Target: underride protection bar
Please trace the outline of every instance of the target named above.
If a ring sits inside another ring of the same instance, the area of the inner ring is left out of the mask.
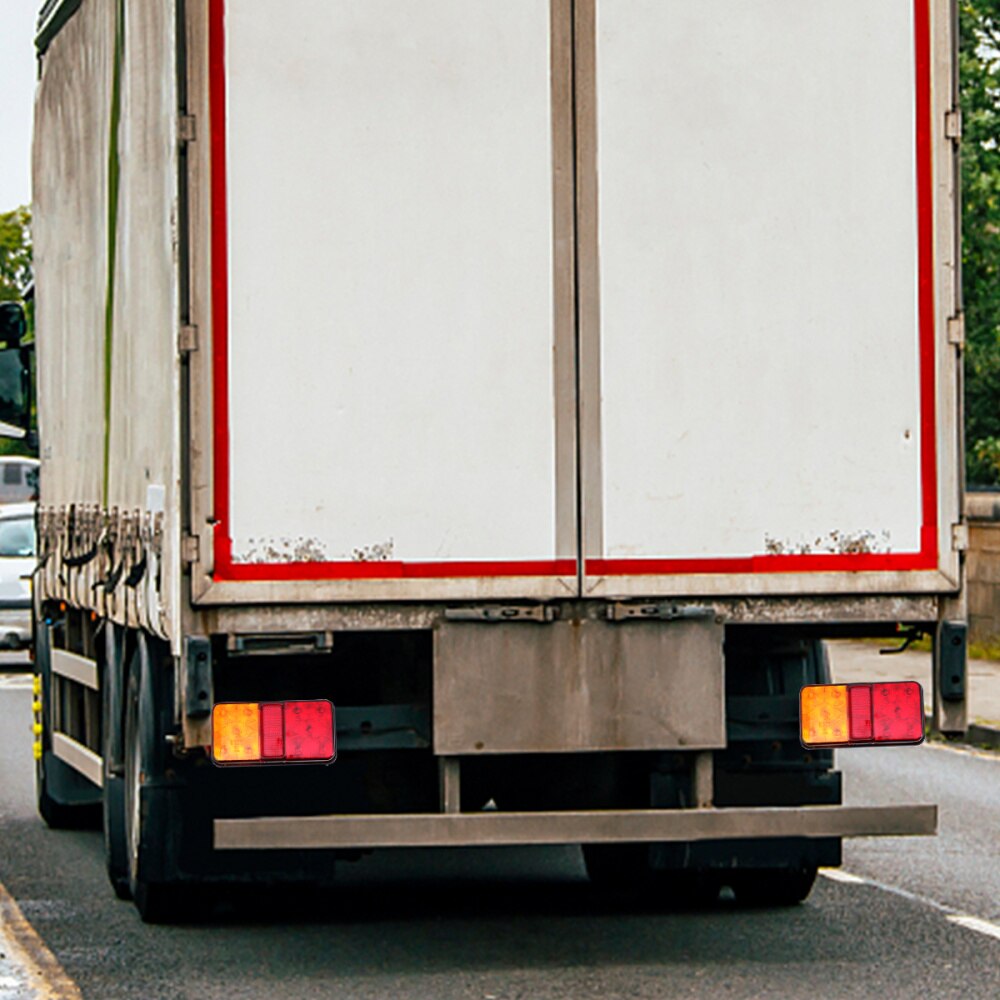
[[[530,845],[631,842],[679,842],[755,838],[932,835],[937,832],[937,806],[929,805],[865,807],[819,806],[790,808],[724,808],[572,812],[494,812],[443,814],[345,815],[219,819],[214,820],[214,845],[216,849],[300,849]]]

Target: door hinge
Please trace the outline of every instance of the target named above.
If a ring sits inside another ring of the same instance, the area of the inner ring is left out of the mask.
[[[947,322],[947,330],[948,342],[953,345],[960,348],[964,348],[966,343],[965,322],[964,312],[960,312],[954,316],[950,317]]]
[[[969,546],[969,527],[967,521],[961,521],[952,525],[952,550],[958,552],[964,552],[968,550]]]
[[[961,109],[955,108],[945,113],[944,124],[946,138],[955,142],[961,141],[963,125]]]
[[[192,535],[184,535],[181,541],[181,559],[184,564],[192,565],[200,560],[200,548],[199,537]]]
[[[183,144],[196,141],[196,120],[194,115],[187,114],[183,114],[178,117],[177,129],[178,143]]]
[[[185,325],[180,328],[178,339],[178,351],[182,354],[187,354],[198,350],[198,327],[194,325]]]
[[[557,608],[545,605],[532,605],[528,606],[481,606],[445,609],[444,617],[447,621],[455,621],[493,623],[516,622],[533,622],[544,623],[554,621],[557,616]]]

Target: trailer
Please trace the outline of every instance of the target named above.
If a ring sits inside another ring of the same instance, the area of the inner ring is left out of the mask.
[[[37,782],[40,812],[51,826],[72,824],[101,804],[110,882],[148,921],[183,916],[190,887],[229,880],[325,880],[337,864],[379,847],[580,843],[593,881],[662,894],[735,892],[743,900],[793,904],[808,895],[818,866],[839,864],[842,837],[933,833],[935,806],[844,807],[832,749],[800,742],[799,690],[829,681],[823,638],[929,633],[935,637],[934,728],[965,730],[961,379],[955,4],[950,0],[719,0],[709,8],[673,0],[320,0],[48,0],[41,11],[34,153],[34,221],[41,469],[35,602]]]

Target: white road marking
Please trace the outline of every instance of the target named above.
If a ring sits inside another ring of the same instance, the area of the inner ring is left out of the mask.
[[[0,996],[1,1000],[81,1000],[80,991],[64,970],[2,884],[0,885]]]
[[[1000,940],[1000,925],[995,923],[971,916],[960,914],[953,914],[946,917],[949,921],[963,927]]]
[[[866,884],[866,880],[851,873],[838,869],[821,869],[820,874],[831,880],[849,884]]]
[[[991,760],[995,762],[1000,762],[1000,752],[966,745],[946,743],[935,741],[926,741],[922,746],[929,749],[970,756]]]
[[[1000,940],[1000,924],[964,913],[947,905],[904,889],[859,876],[841,869],[822,869],[818,873],[830,880],[847,884],[857,884],[866,885],[934,909],[942,913],[949,922],[984,935]]]

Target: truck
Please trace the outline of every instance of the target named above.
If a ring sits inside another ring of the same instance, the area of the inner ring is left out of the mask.
[[[33,176],[40,484],[34,600],[38,809],[51,826],[73,825],[101,811],[109,881],[149,922],[185,917],[195,888],[234,882],[314,883],[374,849],[579,844],[592,881],[665,900],[715,897],[724,886],[748,904],[793,905],[808,896],[819,867],[839,865],[843,837],[933,834],[934,804],[845,806],[831,746],[801,741],[799,691],[830,682],[824,639],[934,637],[933,730],[960,734],[966,723],[961,410],[962,324],[957,177],[956,9],[953,0],[716,0],[419,0],[46,0],[39,17]]]

